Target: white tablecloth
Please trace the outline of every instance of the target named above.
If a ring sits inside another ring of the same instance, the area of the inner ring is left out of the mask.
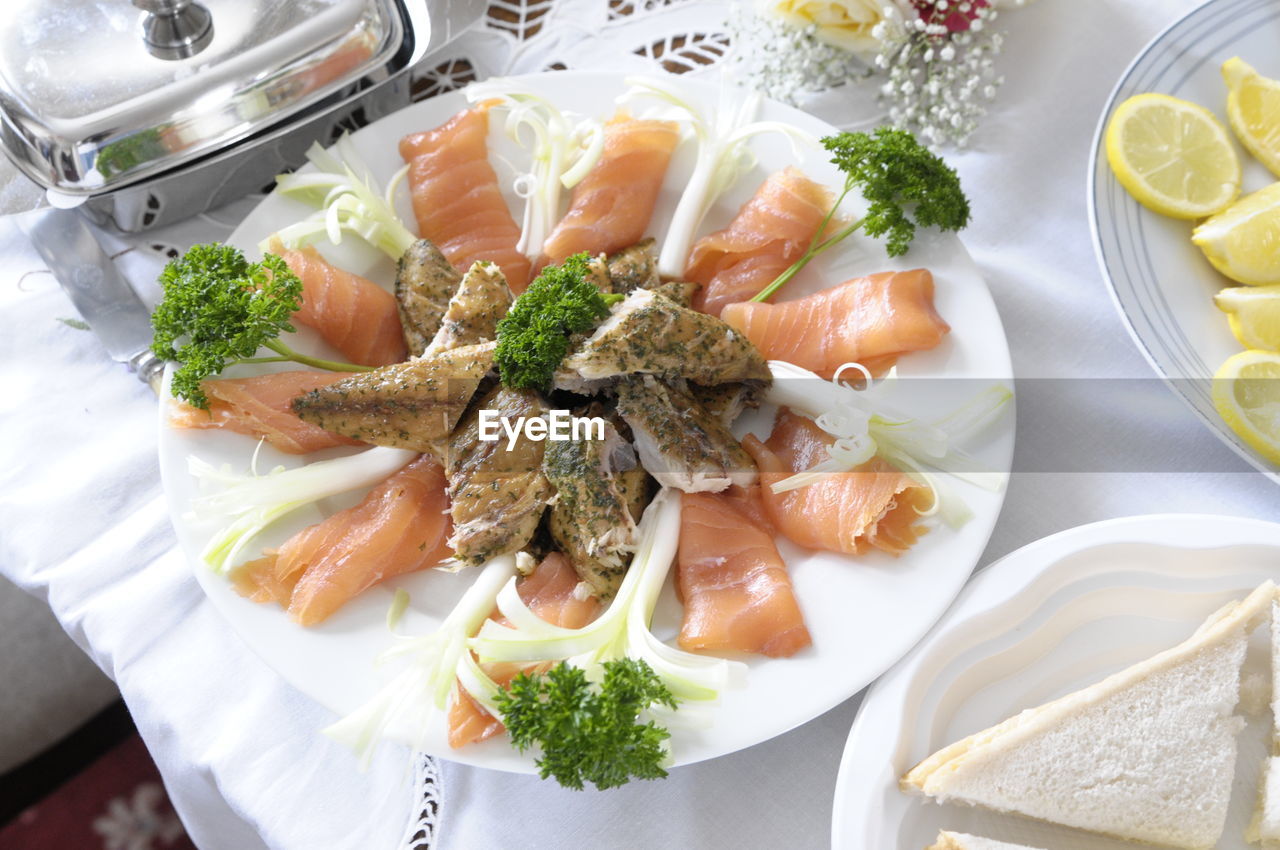
[[[72,637],[118,682],[191,836],[204,850],[392,848],[410,817],[405,756],[385,749],[367,774],[358,773],[350,756],[316,732],[335,718],[286,684],[252,653],[204,598],[174,544],[160,490],[155,455],[155,399],[130,374],[108,360],[92,335],[56,321],[75,313],[49,275],[19,276],[42,265],[11,220],[0,224],[0,572],[48,601]],[[1085,177],[1092,133],[1106,95],[1129,60],[1158,29],[1196,4],[1190,0],[1045,0],[1002,19],[1010,34],[1001,63],[1008,81],[969,152],[952,157],[974,202],[974,223],[963,237],[989,282],[1005,324],[1018,378],[1148,378],[1149,372],[1111,304],[1092,254],[1085,207]],[[860,698],[855,698],[787,735],[723,759],[677,770],[667,779],[602,793],[566,791],[538,779],[445,765],[442,846],[450,848],[527,847],[821,847],[827,844],[839,754]],[[1127,404],[1111,393],[1075,392],[1070,404],[1024,396],[1019,412],[1018,466],[1065,471],[1016,474],[983,564],[1045,534],[1094,520],[1150,512],[1207,512],[1276,518],[1280,489],[1230,454],[1167,390],[1153,382],[1136,382]],[[1146,470],[1194,457],[1205,472],[1069,472],[1071,465],[1035,465],[1066,442],[1077,447],[1078,469],[1096,470],[1140,448]],[[154,277],[156,262],[135,254],[119,260],[133,280]],[[1104,435],[1096,457],[1080,434]]]

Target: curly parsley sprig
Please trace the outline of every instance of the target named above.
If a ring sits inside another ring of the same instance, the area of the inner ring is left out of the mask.
[[[497,325],[497,345],[495,355],[502,383],[510,387],[540,390],[550,389],[555,370],[568,353],[571,335],[588,331],[609,314],[609,305],[623,299],[623,295],[602,293],[588,277],[590,256],[584,252],[569,257],[560,264],[547,267],[515,301],[507,314]]]
[[[968,225],[971,210],[956,172],[904,130],[882,127],[872,134],[847,132],[823,138],[823,146],[833,154],[831,161],[846,175],[845,185],[804,254],[768,286],[750,300],[757,302],[765,301],[790,280],[811,260],[861,228],[871,237],[887,236],[886,251],[892,258],[906,253],[914,237],[917,226],[935,226],[943,230],[956,231]],[[868,205],[867,214],[824,240],[823,235],[843,200],[855,188],[859,188]]]
[[[159,278],[165,296],[152,314],[153,337],[152,350],[158,357],[181,363],[172,378],[172,394],[199,408],[208,408],[208,400],[200,382],[236,363],[290,361],[333,371],[367,371],[369,367],[323,360],[298,353],[276,338],[283,332],[294,332],[289,318],[301,307],[302,282],[278,255],[266,254],[260,263],[250,263],[238,249],[216,243],[192,246],[184,256],[168,263]],[[278,353],[279,357],[253,357],[262,346]]]
[[[602,790],[623,785],[633,778],[646,779],[665,778],[667,753],[664,744],[671,734],[654,722],[639,723],[639,714],[653,704],[676,708],[676,699],[644,660],[625,658],[603,662],[604,676],[598,687],[591,684],[583,670],[562,662],[544,675],[523,673],[514,678],[508,691],[500,692],[496,698],[514,746],[522,752],[538,744],[542,751],[537,763],[542,778],[554,777],[562,786],[582,791],[587,781]]]

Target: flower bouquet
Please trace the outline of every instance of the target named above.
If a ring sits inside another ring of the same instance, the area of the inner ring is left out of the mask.
[[[932,146],[951,144],[963,148],[1002,83],[994,62],[1005,37],[993,28],[1000,6],[1023,6],[1026,0],[765,0],[737,4],[729,25],[734,48],[731,59],[745,83],[776,99],[795,104],[813,92],[875,79],[891,124],[910,130]]]

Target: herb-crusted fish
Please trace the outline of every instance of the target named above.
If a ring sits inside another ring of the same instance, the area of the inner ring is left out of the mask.
[[[420,239],[413,243],[399,260],[395,288],[395,295],[404,339],[409,352],[413,356],[421,355],[440,328],[451,298],[459,286],[462,276],[435,245],[429,239]]]
[[[734,484],[745,486],[754,481],[756,474],[755,463],[718,417],[705,410],[689,392],[646,375],[622,379],[616,386],[619,413],[631,428],[642,465],[660,484],[689,492],[719,492]]]
[[[692,308],[698,287],[696,283],[685,281],[669,281],[657,283],[651,287],[652,291],[669,299],[683,307]]]
[[[439,329],[423,354],[428,356],[459,347],[487,342],[496,339],[496,325],[509,309],[513,300],[511,292],[499,267],[491,262],[477,261],[471,267],[461,281],[449,302]]]
[[[636,289],[653,289],[661,282],[657,267],[658,259],[655,240],[651,237],[640,241],[608,257],[608,272],[613,285],[613,291],[624,294]]]
[[[706,411],[717,418],[727,426],[731,426],[746,407],[759,406],[760,386],[749,383],[727,383],[709,387],[692,384],[687,387],[690,393]]]
[[[481,411],[493,411],[495,421],[512,423],[548,415],[548,407],[536,392],[499,387],[492,390],[472,408],[449,439],[446,465],[454,533],[449,542],[459,562],[477,566],[496,556],[523,548],[534,535],[551,495],[551,488],[542,470],[546,442],[527,439],[522,429],[510,447],[505,433],[495,441],[480,439]]]
[[[658,259],[655,239],[647,238],[608,257],[607,262],[613,292],[626,294],[638,289],[649,289],[668,298],[685,307],[691,307],[700,285],[690,281],[673,281],[663,282],[657,269]]]
[[[492,370],[495,344],[490,342],[455,349],[427,358],[419,358],[358,374],[299,396],[292,402],[292,410],[302,419],[335,433],[376,445],[411,449],[422,452],[436,452],[439,441],[448,436],[465,410],[481,381]]]
[[[626,571],[634,545],[637,514],[631,503],[644,496],[644,470],[639,468],[634,451],[611,424],[606,423],[604,438],[549,442],[543,461],[544,473],[557,494],[548,516],[548,530],[561,551],[568,556],[579,576],[601,598],[609,598],[615,593]]]
[[[708,386],[737,381],[770,382],[770,372],[764,359],[746,336],[716,318],[682,306],[664,296],[641,288],[634,291],[612,309],[610,316],[562,362],[561,372],[566,373],[564,382],[557,376],[557,386],[573,388],[576,378],[589,381],[639,373],[685,379]]]

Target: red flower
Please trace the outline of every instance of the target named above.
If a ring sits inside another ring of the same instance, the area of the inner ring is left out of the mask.
[[[938,0],[913,0],[913,4],[922,18],[928,23],[933,24],[940,23],[946,26],[949,33],[954,33],[968,31],[973,20],[977,18],[979,10],[990,5],[988,0],[948,0],[945,11],[938,11]],[[960,11],[961,3],[967,3],[970,11],[964,12]]]

